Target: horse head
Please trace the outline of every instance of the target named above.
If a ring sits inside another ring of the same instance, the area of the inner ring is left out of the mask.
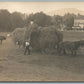
[[[6,37],[4,36],[0,36],[0,40],[6,40]]]
[[[6,37],[3,37],[3,40],[6,40]]]

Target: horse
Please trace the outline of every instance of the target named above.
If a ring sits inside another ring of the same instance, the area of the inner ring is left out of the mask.
[[[22,44],[22,41],[18,40],[16,43],[19,47],[20,48]]]
[[[2,41],[7,39],[6,38],[5,36],[0,36],[0,40],[2,45]]]
[[[59,53],[67,54],[67,51],[72,53],[71,54],[71,55],[76,56],[77,55],[77,51],[80,47],[84,45],[84,40],[79,40],[81,41],[76,41],[72,42],[68,41],[62,42],[59,47]]]

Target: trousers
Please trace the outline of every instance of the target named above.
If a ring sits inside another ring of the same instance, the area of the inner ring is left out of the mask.
[[[30,56],[30,51],[29,46],[26,46],[24,53],[24,55],[29,54]]]

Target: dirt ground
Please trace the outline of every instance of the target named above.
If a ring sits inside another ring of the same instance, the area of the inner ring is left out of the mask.
[[[3,43],[4,44],[0,45],[0,81],[84,81],[84,57],[83,50],[79,51],[78,55],[78,56],[74,57],[70,56],[64,56],[52,55],[48,55],[37,53],[31,53],[31,55],[25,55],[23,54],[24,50],[25,49],[21,48],[19,50],[18,46],[14,45],[11,39],[12,38],[7,38],[7,40],[3,41]],[[79,55],[80,54],[81,52],[81,55]]]

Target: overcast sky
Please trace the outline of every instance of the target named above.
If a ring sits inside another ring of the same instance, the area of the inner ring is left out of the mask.
[[[35,12],[33,13],[37,12],[42,11],[46,13],[51,11],[54,10],[58,10],[64,8],[76,8],[80,10],[83,10],[84,12],[84,2],[0,2],[0,9],[7,9],[11,12],[18,11],[19,12],[26,13],[30,13]]]

